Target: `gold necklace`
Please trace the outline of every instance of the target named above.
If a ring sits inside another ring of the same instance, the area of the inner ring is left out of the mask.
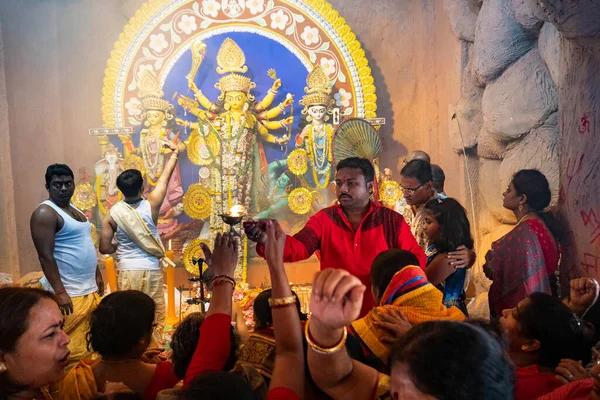
[[[534,214],[536,212],[529,212],[525,214],[518,220],[517,225],[519,225],[525,218],[526,217],[530,214]]]

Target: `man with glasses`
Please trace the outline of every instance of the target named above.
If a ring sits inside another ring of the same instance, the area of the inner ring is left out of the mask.
[[[392,248],[398,248],[410,251],[417,256],[423,269],[427,261],[424,251],[417,243],[409,227],[400,214],[371,200],[375,176],[374,168],[369,160],[355,157],[343,160],[337,164],[335,180],[338,204],[324,209],[311,217],[303,229],[295,235],[286,237],[284,260],[289,263],[307,259],[319,249],[321,270],[332,268],[344,269],[361,280],[369,288],[371,287],[370,272],[372,262],[379,253]],[[245,232],[250,240],[257,242],[257,253],[264,258],[266,238],[266,220],[245,224]],[[375,306],[371,291],[366,291],[360,316],[363,316]]]

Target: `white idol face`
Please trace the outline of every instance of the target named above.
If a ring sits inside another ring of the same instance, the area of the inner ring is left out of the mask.
[[[312,116],[314,122],[322,123],[324,119],[327,110],[325,106],[312,106],[308,108],[308,115]]]

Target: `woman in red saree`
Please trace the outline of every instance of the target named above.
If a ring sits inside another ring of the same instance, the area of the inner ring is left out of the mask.
[[[484,270],[487,277],[493,281],[489,294],[490,316],[495,319],[501,316],[502,310],[515,307],[518,303],[532,293],[540,292],[557,295],[556,274],[560,257],[559,243],[562,237],[562,233],[559,224],[550,212],[545,211],[550,204],[551,194],[548,181],[542,173],[536,170],[520,170],[513,178],[504,194],[503,206],[513,212],[518,222],[513,230],[492,244],[492,248],[486,255]]]

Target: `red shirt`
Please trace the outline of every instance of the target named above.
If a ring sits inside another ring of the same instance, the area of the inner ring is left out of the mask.
[[[516,369],[514,400],[533,400],[556,389],[562,385],[556,378],[554,374],[550,372],[540,372],[538,365],[533,365],[526,367],[520,367]]]
[[[367,314],[375,305],[370,289],[371,284],[370,277],[371,264],[379,253],[392,248],[398,248],[410,251],[416,255],[423,270],[426,265],[426,255],[415,239],[408,225],[400,214],[377,203],[371,202],[370,208],[355,233],[340,205],[325,208],[310,218],[305,227],[294,236],[287,236],[284,257],[284,262],[296,262],[309,258],[316,250],[320,250],[320,262],[321,270],[328,268],[339,268],[344,269],[360,279],[367,286],[361,311],[361,317]],[[257,249],[258,254],[264,258],[265,245],[258,244]]]

